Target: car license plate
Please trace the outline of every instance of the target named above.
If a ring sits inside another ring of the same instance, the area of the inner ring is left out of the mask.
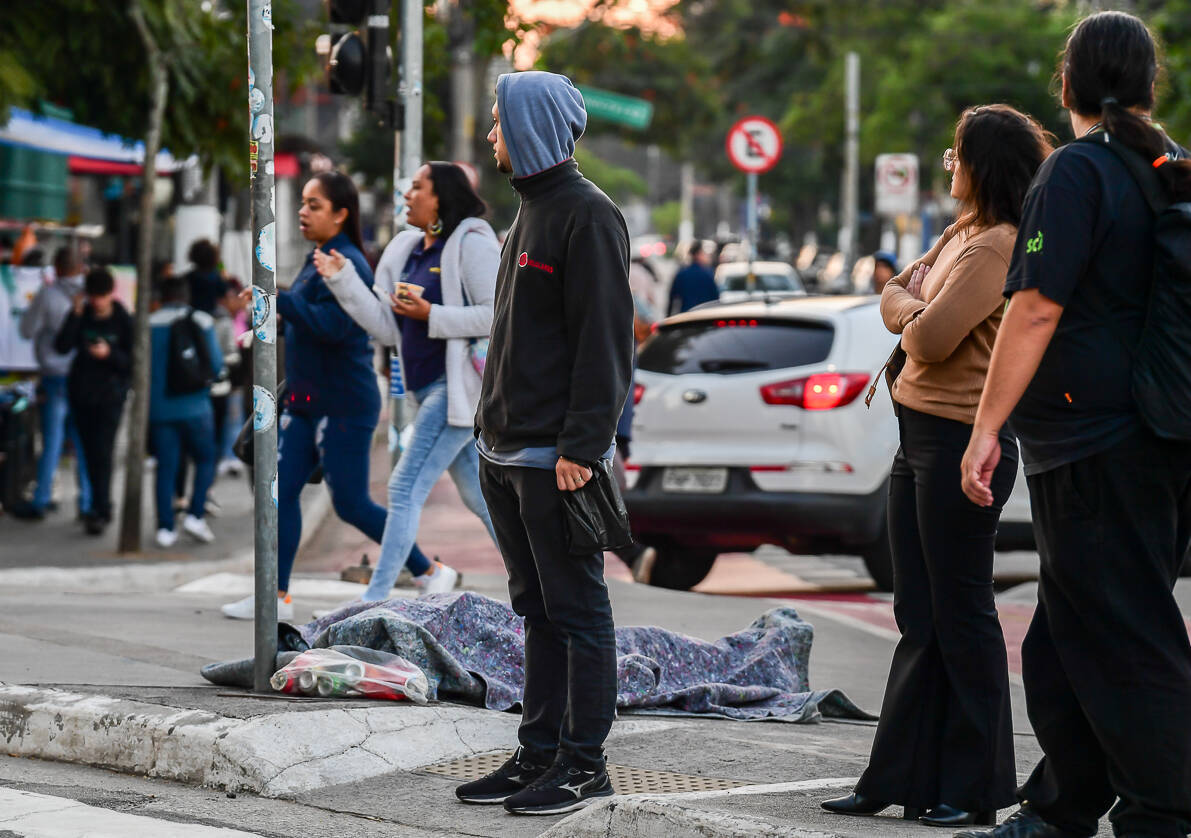
[[[664,469],[662,481],[663,491],[685,493],[721,493],[725,491],[728,479],[728,468],[673,467]]]

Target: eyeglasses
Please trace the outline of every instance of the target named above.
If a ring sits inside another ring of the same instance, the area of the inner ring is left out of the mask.
[[[954,172],[959,163],[959,159],[957,153],[951,148],[947,148],[942,155],[942,162],[944,170],[948,172]]]

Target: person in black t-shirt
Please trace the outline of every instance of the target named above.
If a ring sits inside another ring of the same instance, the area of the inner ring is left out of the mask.
[[[1191,443],[1159,439],[1144,423],[1131,394],[1131,353],[1142,331],[1153,278],[1155,221],[1139,185],[1115,152],[1096,143],[1073,143],[1054,153],[1039,171],[1027,199],[1004,294],[1010,298],[962,470],[962,487],[973,503],[990,504],[989,480],[1000,453],[996,432],[1008,418],[1020,439],[1041,557],[1038,606],[1021,651],[1029,717],[1045,755],[1018,793],[1022,808],[992,832],[962,832],[969,838],[1052,838],[1093,835],[1109,806],[1115,835],[1181,838],[1191,831],[1191,643],[1172,590],[1191,537]],[[1062,61],[1062,99],[1076,136],[1093,135],[1125,146],[1152,162],[1170,198],[1191,201],[1191,161],[1150,119],[1157,66],[1155,45],[1142,20],[1117,11],[1088,16],[1070,35]],[[1168,396],[1191,404],[1191,392]]]
[[[56,338],[55,349],[60,353],[77,350],[68,376],[67,387],[71,410],[76,419],[92,489],[91,511],[84,519],[86,530],[91,535],[100,535],[112,517],[110,489],[116,435],[126,395],[130,385],[132,362],[133,320],[114,295],[114,279],[106,269],[96,268],[86,275],[83,294],[76,296],[73,309],[64,322]]]

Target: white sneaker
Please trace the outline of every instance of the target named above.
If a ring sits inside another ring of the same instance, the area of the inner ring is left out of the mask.
[[[255,616],[255,602],[253,594],[242,599],[222,606],[221,611],[228,618],[244,620],[252,620]],[[279,598],[277,605],[277,617],[279,621],[289,621],[293,619],[294,611],[292,596],[288,595],[283,599]]]
[[[177,531],[166,529],[159,529],[156,533],[155,539],[156,543],[160,548],[167,549],[171,547],[177,542],[178,536]]]
[[[204,519],[200,519],[188,514],[183,520],[182,527],[185,532],[197,540],[204,543],[212,543],[216,537]]]
[[[431,572],[415,579],[421,589],[418,597],[449,592],[453,590],[459,578],[459,572],[441,563],[436,562]]]

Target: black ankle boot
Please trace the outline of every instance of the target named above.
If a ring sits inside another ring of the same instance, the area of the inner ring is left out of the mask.
[[[894,804],[874,800],[857,793],[853,793],[844,797],[821,802],[821,806],[824,810],[838,814],[857,816],[873,816]],[[921,808],[911,807],[904,807],[903,818],[909,820],[917,819],[922,813]]]
[[[945,804],[940,804],[925,813],[919,818],[921,822],[932,826],[949,827],[977,825],[982,826],[991,826],[995,825],[996,810],[967,811]]]

